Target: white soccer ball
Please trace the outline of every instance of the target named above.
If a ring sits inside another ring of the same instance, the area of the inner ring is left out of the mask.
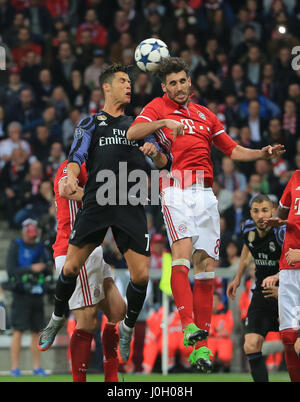
[[[137,65],[142,71],[152,73],[157,70],[162,59],[170,57],[169,52],[167,45],[161,40],[154,38],[150,38],[142,41],[137,47],[135,51],[135,60]]]

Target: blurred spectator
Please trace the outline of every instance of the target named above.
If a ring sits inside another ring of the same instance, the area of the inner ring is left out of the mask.
[[[166,252],[166,240],[163,235],[159,233],[156,233],[152,236],[150,246],[151,251],[150,264],[150,269],[157,269],[162,270],[163,253]]]
[[[31,28],[31,31],[40,42],[44,42],[46,37],[52,30],[53,25],[51,15],[46,7],[40,4],[41,2],[38,0],[28,0],[28,5],[24,8],[23,12],[25,17],[28,21]]]
[[[76,56],[78,60],[78,64],[80,67],[80,71],[84,71],[85,66],[90,64],[92,62],[93,54],[94,50],[98,47],[97,46],[93,41],[92,31],[89,29],[85,29],[80,32],[80,40],[78,45],[77,43],[75,50]]]
[[[255,21],[251,21],[251,15],[249,9],[246,7],[240,7],[239,11],[237,15],[238,21],[231,31],[231,44],[234,48],[235,47],[240,44],[243,38],[243,35],[247,26],[252,26],[255,31],[255,38],[258,42],[259,41],[261,37],[261,25]]]
[[[11,26],[12,25],[15,13],[15,10],[8,0],[1,0],[0,5],[0,35],[2,36]]]
[[[50,98],[48,104],[54,106],[55,110],[55,115],[58,122],[59,123],[61,123],[67,116],[70,109],[70,101],[68,97],[66,92],[62,86],[58,86],[53,89],[53,90]]]
[[[247,203],[250,207],[252,199],[259,194],[263,193],[262,192],[263,187],[262,186],[262,178],[259,174],[255,173],[254,173],[250,175],[247,186],[246,190],[247,198]]]
[[[220,184],[223,188],[232,192],[236,191],[234,190],[239,190],[244,191],[247,183],[246,178],[242,173],[238,172],[235,168],[234,161],[225,155],[222,160],[222,168],[223,172],[222,173],[218,175],[218,180]]]
[[[208,347],[211,351],[214,356],[213,358],[214,370],[215,372],[221,370],[225,372],[230,372],[230,366],[232,361],[233,355],[233,342],[231,338],[234,323],[233,319],[233,315],[231,310],[225,308],[218,293],[214,293],[213,300],[213,311],[211,323],[210,332],[207,342],[208,342]]]
[[[30,86],[35,90],[36,86],[36,79],[42,67],[41,64],[41,59],[40,55],[39,55],[33,51],[29,50],[31,51],[28,51],[24,59],[24,66],[22,67],[21,76],[22,81],[23,81]]]
[[[0,108],[0,140],[1,140],[5,137],[4,124],[5,120],[4,119],[4,109],[1,105]]]
[[[34,154],[40,162],[42,162],[48,158],[50,150],[50,147],[53,141],[50,137],[49,130],[47,126],[43,125],[38,125],[36,129],[36,134],[32,142],[33,152]]]
[[[132,114],[137,115],[140,113],[144,105],[148,103],[152,99],[153,85],[149,76],[146,72],[139,71],[133,86],[132,91],[132,96],[131,103],[129,107],[132,112]]]
[[[257,45],[251,45],[248,50],[247,58],[244,64],[244,68],[246,75],[247,80],[252,83],[252,84],[257,85],[259,84],[261,80],[263,60],[263,56],[262,56],[260,47]]]
[[[38,77],[38,81],[36,83],[36,75],[35,78],[35,91],[37,98],[37,100],[42,107],[45,108],[49,103],[54,87],[53,79],[51,71],[47,68],[44,68],[39,71]]]
[[[8,83],[0,88],[0,104],[1,104],[7,108],[9,104],[13,104],[16,103],[19,97],[20,93],[23,88],[25,88],[25,84],[21,79],[21,72],[20,68],[16,66],[12,66],[9,70]]]
[[[92,8],[88,8],[85,12],[84,22],[78,27],[76,34],[76,39],[78,44],[82,44],[82,38],[81,33],[85,30],[89,30],[92,34],[92,42],[96,45],[101,47],[105,47],[107,43],[107,32],[106,28],[99,23],[96,11]]]
[[[71,74],[72,70],[78,66],[78,62],[76,58],[69,42],[61,42],[58,47],[58,53],[56,58],[53,63],[52,68],[53,77],[55,77],[55,83],[58,85],[62,85],[66,91],[70,84],[71,78]]]
[[[68,149],[73,141],[74,132],[77,125],[86,115],[81,113],[80,109],[75,107],[69,112],[69,116],[63,121],[62,128],[62,138],[65,149]]]
[[[221,215],[227,208],[229,208],[232,204],[232,199],[233,193],[232,191],[227,189],[222,186],[217,178],[215,178],[213,182],[213,187],[212,187],[214,194],[218,200],[218,208]]]
[[[136,43],[133,41],[133,37],[131,36],[129,32],[124,32],[120,34],[120,36],[119,40],[111,45],[110,50],[110,59],[112,63],[119,63],[122,61],[122,57],[121,57],[123,50],[127,49],[131,49],[134,53],[136,47]]]
[[[22,88],[17,100],[15,102],[8,105],[6,111],[6,122],[18,121],[22,126],[23,131],[26,132],[32,130],[35,126],[41,116],[41,111],[37,105],[35,101],[32,88]]]
[[[242,243],[241,230],[240,226],[242,222],[248,217],[249,213],[249,208],[247,203],[246,194],[244,191],[239,190],[235,190],[233,194],[232,202],[232,206],[231,206],[224,211],[222,215],[226,221],[226,225],[227,229],[231,232],[232,238],[238,245],[240,252],[240,247]]]
[[[8,138],[1,141],[0,144],[0,166],[3,167],[4,163],[10,160],[14,149],[21,148],[26,152],[27,156],[29,156],[31,152],[30,146],[28,142],[22,139],[21,138],[21,133],[22,127],[19,122],[11,122],[7,127]]]
[[[15,227],[13,220],[14,215],[17,210],[22,206],[21,203],[22,194],[21,193],[22,184],[28,172],[29,166],[28,157],[28,153],[22,148],[18,147],[13,150],[11,156],[10,160],[6,162],[2,170],[1,178],[0,182],[1,182],[2,191],[4,192],[5,212],[5,216],[11,228]]]
[[[72,71],[71,82],[70,87],[67,94],[69,98],[65,100],[70,104],[68,107],[68,112],[70,108],[69,106],[77,107],[82,109],[88,100],[88,98],[90,94],[90,89],[85,85],[83,81],[83,77],[81,72],[79,69],[75,69]]]
[[[255,171],[261,176],[262,180],[262,193],[267,194],[274,194],[278,197],[280,198],[283,189],[282,188],[277,179],[272,171],[272,165],[270,161],[261,159],[261,160],[256,161],[255,166]]]
[[[284,99],[284,94],[286,90],[282,82],[275,79],[274,66],[270,63],[265,63],[262,70],[262,75],[260,85],[260,90],[263,96],[264,96],[281,107]]]
[[[229,241],[226,246],[226,250],[225,248],[226,254],[225,260],[223,266],[228,267],[229,267],[235,264],[239,261],[239,247],[237,243],[233,241]]]
[[[13,10],[15,11],[15,12],[13,16],[13,20],[9,27],[7,29],[2,32],[3,41],[8,44],[10,48],[14,48],[16,46],[18,39],[17,40],[19,29],[26,26],[26,21],[23,13],[18,11]],[[3,25],[1,23],[0,25],[1,29]]]
[[[91,93],[91,95],[89,99],[86,112],[89,114],[94,114],[99,113],[102,109],[104,105],[104,99],[102,91],[100,88],[94,88]]]
[[[42,47],[38,44],[33,42],[31,38],[31,34],[29,28],[28,28],[24,26],[19,28],[17,36],[17,42],[13,48],[12,49],[12,53],[15,63],[21,68],[24,66],[25,62],[25,57],[28,51],[34,51],[37,55],[41,55],[42,51]]]
[[[240,113],[241,118],[244,119],[248,117],[249,111],[248,107],[251,100],[258,100],[260,107],[260,116],[265,119],[276,117],[280,115],[280,107],[270,100],[264,96],[258,93],[258,90],[256,86],[252,84],[248,84],[245,89],[245,99],[241,102]]]
[[[50,154],[48,158],[44,161],[44,167],[45,173],[48,179],[52,182],[54,182],[54,178],[55,178],[57,171],[62,162],[66,159],[66,156],[63,150],[63,148],[62,144],[58,142],[54,142],[51,146],[50,150]]]
[[[43,113],[42,118],[39,122],[47,126],[47,127],[49,131],[51,140],[61,142],[62,132],[61,124],[59,122],[56,116],[56,110],[54,106],[50,105],[44,109]]]
[[[260,108],[260,104],[258,100],[253,99],[249,101],[248,106],[248,116],[247,120],[244,121],[243,124],[248,126],[250,130],[251,134],[251,141],[256,144],[256,148],[261,146],[263,143],[264,132],[265,132],[267,124],[266,120],[262,116],[261,118]]]
[[[300,119],[298,114],[297,113],[296,103],[292,100],[291,99],[287,99],[284,103],[283,124],[283,129],[287,131],[293,136],[299,136],[300,130]]]
[[[6,267],[9,278],[13,286],[13,297],[11,309],[11,324],[13,331],[11,343],[11,375],[18,377],[21,375],[19,364],[19,359],[21,351],[21,342],[24,331],[30,330],[32,339],[31,348],[33,362],[33,374],[45,376],[45,371],[41,368],[40,353],[37,347],[39,332],[44,327],[44,305],[43,296],[45,292],[44,282],[47,275],[51,274],[51,269],[48,268],[52,260],[46,251],[43,243],[37,241],[38,233],[37,222],[30,220],[23,222],[21,237],[13,240],[9,246],[6,263]]]
[[[244,95],[245,89],[246,83],[247,85],[247,80],[245,77],[244,71],[241,65],[239,64],[234,64],[231,68],[231,72],[229,76],[225,79],[222,85],[222,89],[225,93],[226,94],[231,94],[231,93],[236,95],[238,99],[241,99]]]
[[[102,49],[99,48],[94,50],[93,55],[92,63],[86,67],[85,71],[84,72],[84,84],[90,88],[91,89],[93,89],[99,85],[99,77],[100,75],[108,65],[105,61],[104,52]]]

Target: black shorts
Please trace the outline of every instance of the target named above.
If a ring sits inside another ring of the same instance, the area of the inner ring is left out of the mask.
[[[278,299],[272,298],[266,299],[263,295],[260,290],[254,290],[249,308],[245,322],[245,329],[246,333],[254,333],[259,334],[265,337],[269,331],[279,331]]]
[[[146,256],[150,256],[150,249],[149,238],[146,215],[143,206],[134,206],[130,205],[122,206],[98,206],[80,209],[77,213],[72,232],[69,239],[69,243],[76,246],[82,246],[86,244],[95,243],[97,246],[102,244],[108,229],[111,227],[116,244],[123,255],[129,249]]]
[[[11,325],[14,330],[24,331],[29,330],[32,332],[39,332],[44,326],[44,307],[43,296],[37,295],[25,294],[21,294],[14,292],[13,297],[11,309]]]

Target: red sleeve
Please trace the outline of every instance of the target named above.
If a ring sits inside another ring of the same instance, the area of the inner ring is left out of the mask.
[[[86,165],[84,162],[81,166],[81,169],[78,178],[78,183],[80,187],[84,187],[86,183],[88,178],[87,174]]]
[[[213,143],[224,153],[229,157],[230,157],[233,150],[238,144],[224,131],[220,133],[215,135],[213,138]]]
[[[157,111],[162,109],[162,105],[160,105],[160,98],[156,98],[153,100],[145,106],[132,124],[133,125],[137,123],[146,122],[150,122],[158,120],[161,118],[159,112]]]
[[[292,183],[294,175],[292,175],[283,193],[279,203],[282,208],[284,208],[289,209],[291,205],[291,193]]]

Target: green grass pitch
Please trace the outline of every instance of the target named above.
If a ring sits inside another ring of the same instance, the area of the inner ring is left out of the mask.
[[[211,374],[200,374],[195,373],[191,374],[170,374],[166,376],[159,374],[142,375],[136,374],[119,374],[119,381],[128,383],[139,382],[139,383],[146,382],[154,382],[156,383],[171,382],[175,383],[184,382],[252,382],[251,374],[245,373]],[[63,375],[49,375],[48,377],[26,376],[25,375],[18,378],[7,376],[0,376],[0,382],[72,382],[72,378],[71,375]],[[270,373],[269,378],[270,382],[290,382],[290,380],[287,372],[278,372],[276,373]],[[91,374],[87,376],[87,382],[104,382],[104,376],[100,374]]]

